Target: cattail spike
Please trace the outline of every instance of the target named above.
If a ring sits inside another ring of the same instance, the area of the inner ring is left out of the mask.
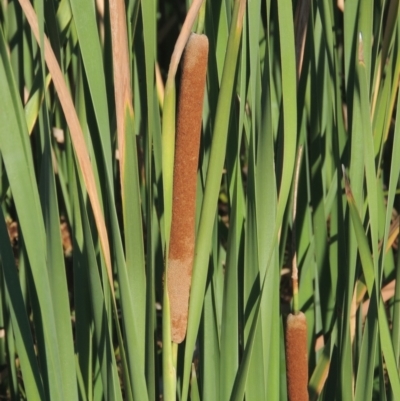
[[[307,324],[305,314],[301,312],[295,315],[289,313],[286,324],[286,365],[287,375],[288,397],[289,401],[308,401],[309,397],[308,392],[308,371],[307,348]]]
[[[172,221],[171,226],[170,245],[168,255],[167,288],[170,301],[172,341],[176,343],[181,343],[185,337],[186,333],[189,295],[194,255],[195,239],[195,228],[196,188],[203,101],[208,57],[208,38],[204,35],[192,34],[189,38],[183,56],[177,120],[173,185]]]

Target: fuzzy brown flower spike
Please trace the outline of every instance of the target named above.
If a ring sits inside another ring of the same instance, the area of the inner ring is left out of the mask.
[[[173,184],[173,195],[170,243],[168,255],[167,285],[170,304],[172,341],[180,344],[185,338],[187,325],[188,305],[195,245],[195,219],[197,174],[203,102],[208,56],[208,40],[205,35],[191,34],[186,45],[182,62],[182,70],[177,119]]]
[[[308,388],[308,376],[307,343],[307,324],[305,315],[301,311],[297,314],[289,314],[286,324],[286,359],[288,394],[289,401],[309,401]]]

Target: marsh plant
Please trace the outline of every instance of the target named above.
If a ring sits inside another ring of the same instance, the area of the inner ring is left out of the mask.
[[[247,0],[159,0],[0,0],[0,376],[0,398],[14,400],[151,401],[200,400],[237,401],[284,400],[400,400],[400,262],[398,250],[399,223],[400,127],[397,123],[400,68],[400,15],[398,0]]]

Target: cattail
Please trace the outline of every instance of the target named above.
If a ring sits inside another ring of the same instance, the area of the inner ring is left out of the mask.
[[[294,314],[289,314],[286,323],[286,363],[287,375],[288,397],[289,401],[308,401],[309,397],[308,392],[308,371],[307,348],[307,324],[305,315],[301,312]]]
[[[168,257],[167,286],[170,303],[172,342],[181,343],[184,339],[186,334],[189,294],[194,256],[195,238],[195,218],[197,173],[203,103],[208,54],[208,40],[205,35],[191,34],[188,40],[183,56],[181,82],[179,98],[176,131],[175,156],[173,182],[172,216],[170,242]]]
[[[293,308],[294,314],[289,314],[286,323],[286,363],[287,377],[288,397],[289,401],[309,401],[308,388],[308,364],[307,341],[307,325],[306,316],[299,310],[298,277],[298,273],[296,245],[296,221],[297,199],[299,176],[303,148],[301,145],[298,150],[295,173],[293,203],[293,221],[292,244],[293,251],[292,268],[293,304]]]

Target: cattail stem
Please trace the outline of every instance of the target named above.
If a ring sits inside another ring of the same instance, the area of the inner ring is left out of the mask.
[[[289,401],[308,401],[308,369],[307,336],[307,324],[305,314],[299,311],[298,292],[298,277],[296,237],[296,222],[297,200],[299,177],[303,148],[301,145],[298,151],[295,172],[292,217],[293,224],[292,235],[292,246],[293,250],[292,269],[293,299],[293,306],[294,314],[289,314],[286,324],[286,364],[287,374],[288,396]]]
[[[187,42],[182,62],[182,71],[176,130],[175,157],[173,179],[173,197],[171,230],[167,269],[167,287],[171,310],[171,331],[172,341],[176,343],[182,343],[186,333],[189,295],[195,244],[195,219],[197,174],[203,101],[208,57],[208,38],[204,35],[192,34]]]
[[[300,170],[302,156],[303,150],[303,146],[301,145],[298,150],[295,172],[294,189],[293,199],[292,220],[292,251],[293,255],[292,262],[292,275],[293,297],[293,310],[296,315],[299,311],[298,290],[298,268],[297,264],[296,227],[297,203],[298,189],[298,185]]]
[[[206,7],[206,1],[204,1],[201,6],[199,12],[197,22],[196,33],[201,34],[204,30],[205,15]]]

